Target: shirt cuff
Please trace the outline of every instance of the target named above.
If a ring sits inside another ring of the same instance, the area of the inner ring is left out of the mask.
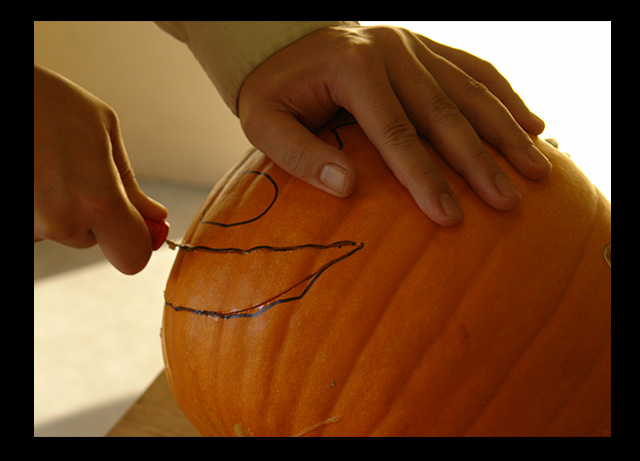
[[[339,25],[358,25],[357,21],[188,21],[178,25],[168,22],[158,22],[158,26],[180,40],[186,43],[205,71],[230,109],[237,115],[237,102],[241,86],[250,73],[263,62],[278,51],[297,40],[321,28]]]

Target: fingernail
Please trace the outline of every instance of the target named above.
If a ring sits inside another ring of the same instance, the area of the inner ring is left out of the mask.
[[[460,218],[462,215],[462,211],[454,198],[450,194],[446,193],[445,194],[441,194],[439,198],[441,207],[445,214],[449,218]]]
[[[519,192],[515,187],[504,174],[497,174],[494,178],[494,183],[498,191],[505,197],[510,198],[521,194]]]
[[[345,184],[347,171],[337,164],[327,164],[322,169],[320,177],[321,182],[335,193],[340,196],[344,195]]]
[[[167,237],[169,230],[169,224],[165,221],[156,221],[149,219],[145,217],[144,220],[149,230],[152,240],[152,246],[154,251],[160,248],[165,241]]]
[[[542,166],[550,167],[550,163],[546,156],[532,143],[527,149],[527,153],[530,159],[534,164]]]

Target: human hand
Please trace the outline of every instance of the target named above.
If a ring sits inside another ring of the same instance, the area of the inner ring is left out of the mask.
[[[105,103],[60,75],[38,66],[34,66],[34,242],[46,239],[53,240],[71,247],[82,248],[98,244],[108,260],[123,273],[134,274],[142,270],[150,258],[152,250],[160,246],[166,237],[168,226],[164,221],[167,215],[166,208],[145,195],[138,185],[128,160],[115,112]]]
[[[463,215],[451,189],[419,140],[418,132],[426,137],[453,168],[463,175],[477,194],[492,207],[502,210],[512,209],[520,202],[520,195],[480,141],[480,136],[496,147],[520,173],[531,179],[540,179],[549,173],[552,165],[534,145],[526,133],[539,134],[544,130],[544,122],[531,113],[509,84],[491,64],[463,51],[448,47],[403,29],[390,27],[358,27],[340,26],[321,29],[289,45],[266,60],[247,77],[240,91],[238,106],[240,121],[249,140],[276,163],[292,174],[323,190],[342,197],[350,195],[356,184],[356,171],[346,154],[316,138],[310,131],[324,124],[342,107],[353,115],[401,183],[408,189],[421,209],[438,224],[448,226],[458,224]]]

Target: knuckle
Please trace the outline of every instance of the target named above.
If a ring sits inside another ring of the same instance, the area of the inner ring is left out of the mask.
[[[250,102],[239,105],[239,118],[242,130],[250,141],[255,144],[254,139],[259,137],[262,131],[260,126],[264,126],[261,117],[256,115],[256,111],[251,103],[255,100],[251,98],[243,98],[243,101],[246,100]]]
[[[402,74],[402,79],[403,85],[408,85],[409,87],[421,89],[424,88],[427,81],[425,75],[424,68],[421,66],[413,66],[405,70]]]
[[[384,50],[406,50],[411,48],[410,42],[415,38],[411,32],[402,28],[382,25],[380,26],[373,26],[366,28],[342,43],[341,53],[343,65],[355,71],[362,71],[362,75],[369,75],[369,69],[384,67],[384,61],[391,56]]]
[[[398,179],[404,186],[411,190],[416,186],[414,185],[429,183],[433,182],[435,177],[440,176],[440,172],[435,164],[431,162],[424,161],[417,165],[415,165],[403,175],[399,175]]]
[[[406,120],[401,117],[393,117],[383,123],[379,133],[383,144],[387,149],[398,149],[400,150],[412,147],[418,142],[417,133],[415,127]]]
[[[495,78],[500,74],[496,67],[490,62],[486,60],[474,56],[475,59],[471,62],[469,70],[474,77],[480,80],[484,81],[488,79],[490,80]]]
[[[480,59],[476,64],[476,66],[473,71],[473,75],[476,79],[486,83],[488,87],[494,90],[498,90],[503,94],[515,94],[514,90],[509,82],[492,63]]]
[[[478,58],[477,63],[478,67],[480,68],[482,73],[485,75],[491,74],[495,74],[499,73],[496,67],[490,62],[484,59]]]
[[[529,139],[516,122],[510,120],[502,124],[501,128],[494,133],[491,142],[499,150],[504,153],[516,150],[525,149],[530,144]]]
[[[93,227],[95,224],[105,222],[114,222],[121,218],[123,209],[127,207],[126,200],[121,192],[108,190],[105,187],[105,190],[91,193],[83,197],[79,198],[74,209],[74,213],[79,217],[83,217],[77,222],[88,229]]]
[[[439,126],[451,123],[456,120],[458,120],[461,115],[460,111],[456,104],[451,101],[444,93],[437,93],[428,100],[426,104],[426,111],[430,118],[432,125]]]
[[[472,152],[469,156],[472,162],[476,167],[485,166],[485,167],[490,166],[492,167],[495,166],[495,162],[493,158],[485,148],[478,148]]]
[[[524,152],[530,143],[530,139],[509,113],[505,112],[501,112],[495,116],[493,129],[484,134],[485,139],[502,153],[505,154],[516,151],[520,151]]]
[[[388,43],[400,43],[404,44],[406,40],[407,35],[411,33],[405,29],[400,27],[395,27],[391,26],[381,25],[371,29],[375,34],[379,40]]]
[[[374,52],[372,47],[368,41],[356,40],[350,42],[342,48],[342,61],[344,66],[367,73],[373,68],[378,66],[379,62],[379,59]]]
[[[43,203],[39,201],[34,208],[34,229],[36,234],[42,239],[57,241],[62,241],[71,239],[79,232],[76,216],[68,202],[47,201]]]
[[[405,165],[405,168],[394,170],[397,180],[415,197],[429,197],[438,196],[443,192],[447,192],[450,190],[445,179],[437,165],[428,157],[422,157],[418,158],[414,158],[410,164]]]
[[[45,219],[34,220],[35,233],[41,239],[63,243],[72,247],[81,248],[92,246],[95,242],[90,236],[88,230],[72,219]]]
[[[467,161],[463,163],[456,168],[464,177],[469,177],[480,172],[497,172],[498,168],[499,168],[491,155],[485,148],[478,148],[470,153],[467,157]]]
[[[54,241],[59,241],[71,239],[75,233],[71,227],[63,225],[49,221],[41,221],[35,225],[37,230],[36,232],[39,238],[42,239]]]
[[[383,58],[380,45],[383,44],[387,45],[392,44],[404,43],[405,39],[405,31],[398,28],[387,26],[373,26],[365,29],[360,29],[356,32],[348,33],[341,35],[342,40],[335,45],[333,49],[342,59],[342,64],[347,67],[354,70],[359,71],[366,75],[368,70],[374,67],[381,65]]]
[[[135,173],[127,161],[127,164],[123,166],[119,166],[119,173],[120,179],[122,183],[126,190],[128,190],[132,187],[137,187],[137,182],[136,178]]]
[[[300,139],[291,143],[282,153],[280,157],[281,165],[287,171],[294,176],[304,180],[307,180],[313,177],[315,169],[312,155],[309,144]]]
[[[463,86],[463,93],[468,99],[487,98],[491,98],[492,94],[486,85],[475,79],[469,77]]]

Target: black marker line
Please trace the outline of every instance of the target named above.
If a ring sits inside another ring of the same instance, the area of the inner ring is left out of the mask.
[[[192,245],[187,243],[181,244],[167,239],[167,243],[173,249],[178,246],[179,251],[220,253],[246,255],[258,251],[286,252],[309,248],[321,250],[345,246],[354,246],[355,248],[349,252],[328,262],[315,272],[306,277],[283,292],[264,302],[247,308],[227,312],[211,311],[176,305],[165,299],[165,304],[177,311],[183,311],[208,317],[225,319],[240,318],[250,318],[258,316],[276,305],[298,300],[303,298],[323,272],[335,264],[347,258],[363,248],[364,244],[351,241],[339,241],[328,245],[314,244],[306,244],[293,246],[277,247],[262,245],[247,249],[231,248],[215,248],[197,245]],[[269,180],[274,188],[274,196],[268,207],[257,216],[249,220],[233,223],[224,223],[213,221],[202,221],[209,207],[206,207],[203,211],[200,223],[226,228],[250,223],[258,220],[270,210],[278,196],[278,186],[271,176],[266,173],[253,170],[248,170],[237,174],[254,174],[263,176]],[[356,121],[348,121],[329,130],[336,138],[340,151],[344,146],[337,130],[345,126],[356,124]],[[307,281],[309,282],[300,295],[294,296],[288,298],[278,299]],[[215,193],[219,194],[226,187],[228,183]]]
[[[227,312],[203,310],[182,306],[175,305],[168,301],[164,303],[177,311],[185,311],[191,313],[208,317],[226,319],[255,317],[265,312],[276,305],[298,300],[305,296],[311,287],[315,282],[328,268],[352,255],[364,247],[363,243],[358,244],[354,242],[348,242],[356,247],[349,252],[328,262],[315,272],[306,277],[301,281],[295,284],[281,293],[262,303],[246,308]],[[287,298],[277,299],[309,280],[310,281],[301,294]]]
[[[208,206],[203,212],[202,217],[200,222],[203,224],[213,225],[226,228],[241,225],[247,224],[253,222],[257,220],[266,214],[271,208],[275,202],[278,196],[278,188],[276,183],[271,176],[266,173],[252,170],[239,173],[239,175],[244,174],[253,174],[260,175],[266,177],[270,181],[274,188],[274,196],[271,202],[268,206],[262,213],[251,219],[245,221],[233,223],[224,223],[212,221],[203,221],[204,215],[206,213]],[[221,190],[225,188],[223,187]]]

